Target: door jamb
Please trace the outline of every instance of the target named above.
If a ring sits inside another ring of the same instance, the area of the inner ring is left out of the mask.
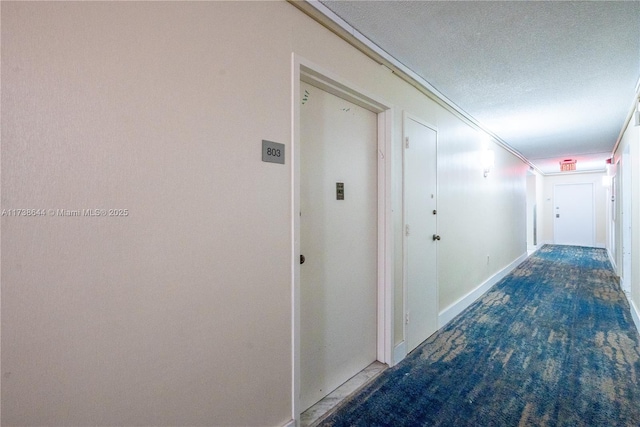
[[[341,78],[294,53],[292,57],[291,106],[292,122],[291,133],[291,210],[291,271],[292,389],[292,417],[298,425],[300,418],[300,267],[299,261],[300,251],[300,111],[300,82],[304,81],[371,111],[377,114],[377,151],[378,165],[377,169],[378,199],[378,248],[377,263],[378,267],[377,292],[377,360],[392,366],[394,337],[393,332],[393,225],[391,193],[391,147],[393,131],[393,110],[390,103],[385,102],[377,96],[366,93]]]

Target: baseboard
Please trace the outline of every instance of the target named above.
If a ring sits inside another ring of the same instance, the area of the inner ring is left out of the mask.
[[[404,359],[406,357],[407,353],[406,347],[406,343],[407,342],[403,341],[402,342],[398,344],[394,347],[393,356],[394,365],[398,363]]]
[[[504,278],[508,274],[527,258],[528,254],[526,252],[501,270],[496,273],[476,288],[460,299],[448,307],[441,311],[438,317],[438,326],[439,330],[485,293],[494,285]]]
[[[283,425],[283,427],[295,427],[296,425],[296,424],[295,420],[292,420],[290,421],[286,424]]]
[[[538,250],[543,245],[538,245],[536,246],[531,246],[527,248],[527,257],[530,256]]]
[[[640,334],[640,312],[637,307],[633,301],[633,300],[629,299],[630,308],[631,314],[637,330]]]

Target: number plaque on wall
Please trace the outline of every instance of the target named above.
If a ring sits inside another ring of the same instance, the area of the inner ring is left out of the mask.
[[[262,140],[262,161],[283,164],[285,163],[285,145],[283,144],[265,140]]]

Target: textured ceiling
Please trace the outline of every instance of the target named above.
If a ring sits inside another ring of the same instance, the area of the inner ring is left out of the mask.
[[[321,3],[404,65],[423,78],[460,108],[546,173],[559,172],[559,160],[570,157],[578,159],[578,170],[604,169],[604,159],[609,157],[632,106],[640,73],[640,1],[351,1],[325,0]]]

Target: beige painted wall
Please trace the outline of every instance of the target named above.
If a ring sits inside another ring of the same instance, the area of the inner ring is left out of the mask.
[[[2,3],[2,207],[55,209],[128,208],[128,217],[2,217],[2,425],[281,425],[290,419],[291,356],[290,307],[290,168],[260,162],[260,139],[288,142],[290,131],[290,34],[279,18],[302,28],[303,16],[286,4],[197,3]]]
[[[526,252],[526,166],[516,158],[493,144],[486,144],[478,133],[469,127],[457,125],[452,121],[445,121],[440,133],[438,160],[438,231],[442,238],[438,250],[439,297],[440,312],[463,297],[487,279]],[[483,177],[483,169],[478,160],[484,145],[495,151],[495,166],[487,178]]]
[[[532,171],[528,173],[526,180],[527,180],[527,250],[534,250],[542,245],[542,240],[543,234],[542,224],[544,200],[543,192],[544,186],[544,176],[537,172]],[[537,240],[534,238],[534,205],[537,211],[535,216]],[[534,240],[536,241],[536,245],[533,244]]]
[[[496,145],[496,169],[485,179],[477,157],[484,143],[478,132],[285,2],[93,3],[2,3],[2,209],[128,209],[127,217],[79,217],[48,214],[40,217],[2,217],[2,425],[284,425],[291,417],[291,162],[284,166],[260,162],[260,145],[263,138],[291,145],[291,52],[300,55],[394,105],[393,166],[396,343],[402,340],[402,133],[403,110],[439,128],[439,255],[440,309],[445,308],[525,252],[525,164]]]
[[[536,187],[536,175],[532,173],[527,175],[526,179],[527,195],[526,209],[527,211],[526,231],[527,237],[527,249],[530,250],[535,249],[533,244],[534,240],[534,216],[533,214],[536,203],[536,198],[537,194]]]
[[[554,186],[560,184],[570,184],[593,183],[595,191],[595,245],[599,247],[606,247],[607,238],[606,231],[606,209],[608,205],[606,202],[606,188],[603,184],[602,177],[605,176],[605,171],[600,173],[569,173],[561,175],[548,175],[544,177],[543,196],[544,194],[543,208],[540,212],[543,216],[543,234],[542,243],[553,243],[554,239],[553,206]]]

